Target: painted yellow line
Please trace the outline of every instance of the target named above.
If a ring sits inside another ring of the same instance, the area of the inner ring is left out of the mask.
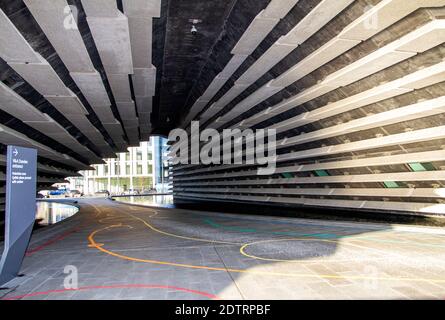
[[[151,230],[164,235],[177,238],[202,242],[213,243],[223,244],[238,245],[242,245],[241,243],[237,243],[224,241],[212,240],[197,238],[178,235],[160,230],[156,228],[144,220],[129,213],[125,213],[128,215],[137,220],[141,222]]]
[[[113,219],[117,219],[120,217],[113,216],[110,216],[103,218],[97,221],[100,223],[104,223],[102,224],[106,223],[104,221]]]
[[[158,215],[158,212],[156,211],[155,210],[154,214],[150,215],[149,218],[153,218],[154,216]]]
[[[364,247],[357,245],[344,242],[339,243],[338,241],[332,240],[313,238],[289,238],[285,239],[278,239],[264,240],[248,243],[242,245],[239,251],[241,255],[252,259],[273,262],[299,263],[301,264],[312,263],[340,262],[350,262],[354,259],[323,259],[299,260],[295,260],[291,259],[287,260],[285,259],[281,259],[265,258],[246,253],[247,248],[254,245],[274,242],[291,241],[315,241],[333,243],[337,245],[356,247],[362,250]],[[387,260],[389,257],[383,257],[381,258],[371,258],[365,260],[376,260],[383,259]]]
[[[123,225],[115,225],[93,231],[88,238],[91,247],[109,255],[125,260],[138,262],[187,268],[229,272],[251,274],[255,275],[276,276],[306,278],[342,279],[348,280],[371,280],[394,281],[423,282],[445,283],[445,279],[408,278],[400,277],[380,277],[358,276],[354,276],[350,275],[346,276],[327,274],[313,274],[291,273],[269,272],[258,271],[254,270],[225,268],[204,266],[185,264],[163,261],[144,259],[136,258],[116,253],[110,250],[104,248],[103,244],[96,243],[94,237],[101,232],[112,228],[123,227]]]
[[[367,246],[360,245],[351,243],[349,237],[345,242],[341,238],[334,240],[306,237],[304,238],[297,238],[277,239],[263,240],[245,244],[244,243],[240,249],[240,253],[245,256],[254,259],[275,262],[280,262],[299,263],[304,264],[318,262],[316,263],[337,262],[349,262],[356,261],[353,259],[323,259],[303,261],[301,260],[292,260],[278,259],[264,258],[252,255],[247,254],[245,250],[248,247],[257,244],[273,242],[288,241],[319,241],[335,243],[335,244],[343,246],[347,246],[370,251],[374,251],[379,254],[384,256],[379,258],[375,258],[363,259],[367,261],[373,260],[372,261],[380,260],[399,259],[403,258],[398,254],[394,254],[390,252],[383,251],[379,249]]]
[[[237,245],[241,246],[240,253],[245,256],[250,258],[262,260],[258,257],[254,258],[253,256],[250,256],[244,252],[243,248],[254,243],[249,244],[230,242],[206,239],[189,237],[166,232],[158,229],[143,219],[135,216],[129,213],[125,213],[125,214],[141,222],[146,226],[153,231],[167,236],[190,240],[202,242],[224,244]],[[346,243],[341,241],[341,239],[333,240],[320,239],[316,238],[306,237],[308,238],[292,238],[295,240],[304,240],[308,241],[315,240],[313,241],[322,240],[326,240],[326,241],[338,244],[345,244],[349,246],[354,247],[361,249],[368,249],[376,251],[380,254],[383,253],[379,250],[362,246],[356,244]],[[309,263],[313,263],[313,260],[309,261],[300,261],[278,260],[270,260],[268,261],[285,262],[298,262],[304,264]],[[328,262],[326,261],[335,262],[343,262],[346,260],[320,260],[316,262]],[[290,240],[288,239],[273,239],[269,240],[265,240],[256,242],[257,243],[269,241],[275,241]],[[376,258],[371,260],[388,259],[388,256],[383,258]],[[385,251],[384,254],[388,254]],[[153,212],[158,212],[156,211],[153,210]]]
[[[349,276],[345,277],[336,275],[326,275],[296,274],[269,272],[261,272],[249,270],[220,268],[175,263],[162,261],[141,259],[129,257],[112,252],[98,246],[98,249],[109,254],[123,259],[127,259],[135,261],[148,263],[169,265],[173,266],[190,268],[232,272],[245,273],[250,273],[266,275],[301,277],[315,277],[345,279],[379,280],[398,281],[417,281],[426,282],[430,281],[434,282],[445,283],[445,279],[434,279],[412,278],[382,277]],[[240,250],[247,245],[245,244],[235,243],[188,237],[170,233],[159,230],[144,220],[131,214],[124,212],[126,214],[139,221],[140,221],[151,230],[161,234],[173,237],[203,242],[229,244],[242,246]],[[363,249],[371,249],[381,253],[381,251],[376,249],[348,243],[348,245]],[[338,240],[314,239],[309,238],[301,239],[302,240],[324,240],[336,243],[341,242]],[[148,208],[146,209],[157,214],[159,211]],[[264,240],[267,241],[281,241],[285,239],[274,239],[272,240]],[[332,260],[319,261],[322,262],[335,262]],[[289,262],[287,259],[281,262]],[[301,260],[300,263],[304,263]]]
[[[90,203],[86,203],[89,205],[93,207],[96,211],[96,218],[100,216],[99,215],[103,214],[102,213],[102,209],[97,207],[96,205]]]
[[[158,229],[143,219],[126,212],[123,212],[127,215],[143,223],[147,227],[153,231],[167,236],[202,242],[224,244],[236,245],[241,246],[240,253],[245,256],[254,259],[262,260],[258,257],[250,256],[244,253],[243,247],[247,245],[243,243],[228,242],[213,240],[198,238],[194,238],[166,232]],[[327,241],[338,244],[346,245],[357,248],[362,249],[375,251],[379,254],[383,254],[388,255],[380,258],[366,259],[369,260],[375,261],[378,260],[387,260],[391,257],[396,259],[400,257],[394,257],[392,253],[383,252],[377,249],[369,247],[361,246],[357,244],[346,243],[341,240],[343,239],[328,240]],[[339,259],[333,260],[333,259],[303,261],[279,260],[269,260],[263,259],[267,261],[284,262],[307,264],[319,262],[349,262],[352,260]],[[320,240],[327,240],[325,239],[321,239],[308,237],[300,240],[304,240],[308,241],[313,240],[315,241]],[[281,241],[286,239],[272,239],[270,240],[266,240],[255,242],[258,243],[268,241]],[[148,211],[158,213],[158,211],[154,210],[148,208]],[[297,240],[300,238],[292,238]]]

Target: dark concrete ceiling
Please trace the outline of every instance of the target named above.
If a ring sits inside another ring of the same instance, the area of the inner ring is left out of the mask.
[[[181,118],[188,110],[199,92],[203,90],[224,67],[230,58],[230,51],[253,19],[267,4],[271,0],[231,0],[219,1],[197,0],[169,0],[163,2],[161,20],[153,23],[160,25],[158,30],[155,34],[154,53],[154,63],[158,71],[158,87],[152,119],[155,133],[166,134],[178,125]],[[195,25],[198,30],[196,34],[192,34],[193,19],[198,21]],[[164,44],[156,43],[165,40]]]

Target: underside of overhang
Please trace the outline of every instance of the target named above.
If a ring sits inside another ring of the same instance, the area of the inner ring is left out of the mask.
[[[39,153],[39,187],[44,188],[96,163],[149,139],[150,135],[168,135],[171,129],[182,128],[189,132],[192,120],[199,121],[201,129],[277,129],[277,168],[273,174],[258,176],[256,165],[213,165],[193,164],[173,166],[171,179],[175,198],[199,201],[235,201],[417,214],[445,214],[445,0],[250,0],[0,0],[0,153],[4,155],[7,144],[35,147]],[[4,194],[5,158],[0,158],[0,199]]]

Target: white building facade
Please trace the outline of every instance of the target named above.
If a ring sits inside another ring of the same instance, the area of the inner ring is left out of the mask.
[[[91,166],[96,170],[81,171],[82,177],[74,177],[69,179],[70,183],[70,189],[75,189],[80,191],[87,195],[91,195],[99,191],[106,190],[115,195],[119,195],[129,191],[142,193],[146,193],[152,191],[164,192],[169,188],[164,184],[168,183],[168,168],[165,168],[166,160],[163,161],[164,152],[162,152],[167,140],[159,137],[153,137],[147,142],[141,142],[140,147],[134,147],[128,148],[128,153],[119,153],[115,159],[103,159],[107,163]]]

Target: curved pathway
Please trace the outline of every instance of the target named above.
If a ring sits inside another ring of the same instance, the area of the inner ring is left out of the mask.
[[[149,208],[124,204],[105,199],[80,199],[80,212],[68,220],[35,233],[23,266],[24,276],[16,279],[9,284],[10,289],[2,291],[3,299],[399,299],[412,298],[445,299],[445,230],[438,228],[408,227],[379,224],[284,218],[213,213],[177,209]]]

